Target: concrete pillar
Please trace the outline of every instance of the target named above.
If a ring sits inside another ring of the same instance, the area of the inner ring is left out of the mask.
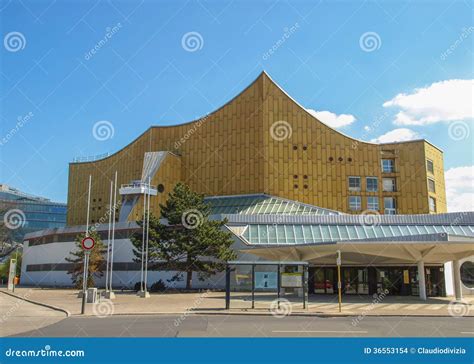
[[[453,282],[455,298],[459,301],[462,300],[462,287],[461,282],[460,265],[460,261],[458,260],[454,260],[453,263]]]
[[[304,292],[303,288],[297,288],[296,290],[297,296],[302,298],[304,293]],[[303,266],[298,266],[297,268],[297,272],[302,274],[302,277],[304,273]],[[304,276],[303,278],[303,285],[304,283]]]
[[[421,300],[425,300],[427,299],[426,292],[425,272],[424,262],[425,261],[421,260],[417,263],[418,269],[417,267],[418,271],[419,291],[419,296]]]

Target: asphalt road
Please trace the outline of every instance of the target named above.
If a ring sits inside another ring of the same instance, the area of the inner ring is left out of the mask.
[[[102,318],[94,317],[70,317],[38,330],[33,330],[21,333],[15,336],[29,337],[33,336],[56,337],[210,337],[413,337],[417,336],[430,337],[474,337],[474,318],[470,317],[453,318],[447,317],[364,317],[359,323],[353,324],[353,317],[333,317],[327,318],[290,316],[279,318],[268,316],[221,315],[194,315],[186,317],[182,316],[110,316]]]

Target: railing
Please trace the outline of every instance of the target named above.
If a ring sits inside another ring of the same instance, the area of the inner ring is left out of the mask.
[[[88,162],[100,160],[106,158],[112,154],[110,153],[105,153],[103,154],[91,156],[77,157],[73,158],[72,163],[75,163]]]
[[[147,184],[149,183],[138,181],[140,182],[135,182],[127,184],[122,184],[120,188],[139,188],[141,187],[145,188],[149,187],[151,189],[156,189],[156,186],[152,185]]]

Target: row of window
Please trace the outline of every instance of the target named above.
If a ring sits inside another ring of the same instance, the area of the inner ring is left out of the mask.
[[[396,192],[396,178],[382,178],[382,190],[385,192]],[[376,177],[366,177],[366,192],[378,192],[379,187],[378,178]],[[349,191],[361,191],[361,177],[355,176],[350,176],[348,180],[349,186]]]
[[[391,173],[395,172],[395,160],[393,159],[382,159],[382,163],[381,164],[383,173]],[[426,161],[426,165],[427,171],[434,175],[434,164],[432,160],[428,159]]]
[[[396,214],[396,199],[393,197],[383,197],[383,203],[384,213],[392,215]],[[358,211],[362,210],[361,196],[349,196],[349,209],[353,211]],[[371,210],[378,211],[380,207],[379,204],[379,198],[375,196],[367,196],[367,210]]]

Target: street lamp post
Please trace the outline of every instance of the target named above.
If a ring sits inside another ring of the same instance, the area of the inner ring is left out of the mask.
[[[341,308],[342,302],[342,293],[341,274],[341,251],[339,250],[337,250],[337,260],[336,258],[338,277],[338,294],[339,312],[343,311],[342,310],[342,306]]]

